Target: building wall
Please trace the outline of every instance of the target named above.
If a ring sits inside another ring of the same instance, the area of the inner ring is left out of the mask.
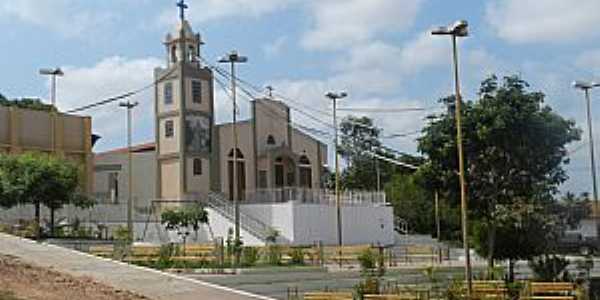
[[[241,206],[241,212],[249,214],[280,231],[283,241],[295,245],[310,245],[320,240],[326,245],[334,245],[338,243],[336,210],[336,206],[315,204],[303,204],[292,201],[287,203],[269,204],[247,204]],[[355,206],[342,206],[342,233],[343,243],[347,245],[360,244],[374,244],[389,245],[394,243],[393,214],[393,207],[383,206]]]
[[[322,147],[323,145],[318,141],[304,133],[296,129],[293,129],[292,134],[292,151],[300,155],[305,155],[309,159],[311,168],[312,180],[312,188],[319,188],[321,182],[322,166],[326,163],[322,162],[322,158],[321,151],[323,151]]]
[[[71,160],[81,165],[81,187],[84,192],[89,193],[93,192],[93,159],[91,149],[91,117],[69,115],[61,113],[41,111],[0,106],[0,152],[17,154],[30,151],[53,153]]]
[[[100,203],[109,204],[127,203],[129,189],[128,172],[128,157],[127,153],[107,153],[109,154],[95,155],[95,164],[94,168],[95,178],[95,194],[97,199]],[[132,153],[133,190],[134,207],[146,207],[151,205],[151,201],[156,199],[154,186],[156,174],[156,163],[154,150],[145,152]],[[111,191],[109,188],[109,173],[118,173],[118,194],[115,200],[111,198]]]
[[[289,108],[280,102],[264,99],[258,99],[253,102],[254,118],[256,129],[257,153],[263,153],[267,148],[267,136],[272,135],[275,140],[275,146],[287,145],[290,146],[288,120],[289,122]]]
[[[238,146],[244,157],[243,159],[245,167],[246,182],[246,191],[255,189],[256,178],[255,177],[256,172],[254,158],[254,146],[253,129],[250,122],[245,121],[237,124]],[[232,124],[217,125],[217,130],[219,137],[219,157],[221,184],[221,192],[229,195],[229,184],[228,163],[230,160],[229,153],[233,147],[233,139]]]

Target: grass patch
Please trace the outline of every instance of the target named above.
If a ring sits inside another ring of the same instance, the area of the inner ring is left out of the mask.
[[[24,300],[20,298],[15,297],[13,292],[9,291],[0,290],[0,300]]]

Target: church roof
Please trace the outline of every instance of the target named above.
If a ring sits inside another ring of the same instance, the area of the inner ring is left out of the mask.
[[[147,142],[149,143],[144,143],[132,146],[132,152],[135,153],[154,151],[155,151],[156,147],[156,143],[152,142]],[[96,153],[97,157],[98,156],[113,154],[126,154],[128,151],[128,147],[121,147],[123,148],[118,148],[110,150],[104,152]]]

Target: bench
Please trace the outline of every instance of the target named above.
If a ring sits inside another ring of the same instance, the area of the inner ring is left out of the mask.
[[[405,249],[405,262],[413,262],[415,259],[420,261],[427,260],[433,262],[439,260],[440,256],[435,247],[427,246],[407,246]]]
[[[353,297],[352,293],[348,292],[307,292],[306,294],[305,292],[303,299],[306,300],[351,300],[354,298]]]
[[[533,282],[528,285],[527,294],[521,299],[542,300],[575,300],[576,298],[575,294],[576,288],[575,284],[570,282]]]
[[[422,299],[416,294],[406,294],[402,293],[404,294],[393,294],[373,295],[364,295],[364,300],[415,300]]]
[[[112,245],[94,245],[89,247],[89,253],[93,255],[104,257],[111,257],[113,254],[114,250],[114,246]]]
[[[508,289],[504,281],[494,281],[491,280],[487,281],[472,281],[472,295],[479,299],[484,299],[495,300],[508,299]],[[466,295],[467,282],[463,282],[463,289]]]

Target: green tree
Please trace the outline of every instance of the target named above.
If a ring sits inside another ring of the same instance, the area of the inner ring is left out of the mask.
[[[167,209],[161,213],[161,223],[165,226],[165,230],[174,231],[181,237],[183,244],[184,254],[185,256],[185,248],[187,237],[190,233],[190,226],[197,234],[197,232],[202,224],[208,224],[208,214],[204,207],[197,205],[174,209]]]
[[[386,195],[388,200],[392,205],[394,209],[394,215],[408,222],[410,231],[420,233],[429,233],[433,232],[434,224],[433,201],[432,194],[417,183],[417,175],[397,174],[392,177],[390,182],[386,184],[385,189]]]
[[[27,153],[15,156],[4,154],[0,156],[0,182],[1,190],[0,203],[5,207],[9,208],[21,204],[33,204],[35,208],[35,220],[39,226],[41,222],[40,209],[42,205],[50,208],[50,227],[52,233],[54,228],[54,217],[55,211],[61,209],[64,205],[72,204],[78,207],[88,207],[94,205],[92,201],[81,193],[79,186],[80,180],[79,174],[80,170],[76,164],[68,160],[54,156],[41,153]],[[42,233],[38,231],[38,237]]]
[[[43,103],[40,99],[36,98],[26,98],[9,100],[0,94],[0,105],[5,106],[10,106],[27,109],[46,111],[57,111],[55,107],[51,105]]]
[[[346,189],[371,190],[376,190],[378,181],[377,169],[379,169],[381,187],[391,180],[392,176],[396,173],[410,173],[412,170],[396,166],[385,161],[376,158],[368,154],[370,152],[381,156],[390,158],[412,164],[417,164],[421,163],[421,159],[405,154],[399,154],[395,153],[383,146],[380,140],[382,129],[376,126],[371,118],[365,116],[361,117],[350,116],[344,118],[340,124],[341,134],[339,152],[341,157],[347,162],[347,166],[343,171],[341,175],[341,186]]]
[[[478,236],[486,240],[475,239],[477,244],[488,243],[478,249],[488,249],[485,254],[491,267],[495,259],[502,259],[504,254],[497,254],[496,241],[506,240],[507,237],[498,237],[505,232],[498,230],[498,220],[505,217],[498,214],[499,209],[509,208],[516,203],[526,206],[543,207],[551,202],[560,184],[568,178],[562,166],[568,162],[566,145],[579,139],[581,132],[575,126],[574,121],[564,119],[543,103],[545,96],[540,92],[532,92],[528,90],[529,84],[517,76],[508,76],[500,80],[495,76],[491,76],[482,82],[479,92],[480,100],[476,102],[465,102],[461,112],[463,120],[463,142],[465,153],[465,173],[468,186],[469,212],[471,219],[485,228],[487,234]],[[440,190],[445,199],[456,205],[459,203],[459,192],[454,111],[454,96],[440,100],[448,105],[448,111],[429,117],[429,122],[423,130],[423,135],[418,141],[418,150],[430,159],[423,172],[428,178],[424,181],[427,187]],[[516,247],[520,251],[526,252],[536,248]],[[536,253],[521,253],[528,257]]]

